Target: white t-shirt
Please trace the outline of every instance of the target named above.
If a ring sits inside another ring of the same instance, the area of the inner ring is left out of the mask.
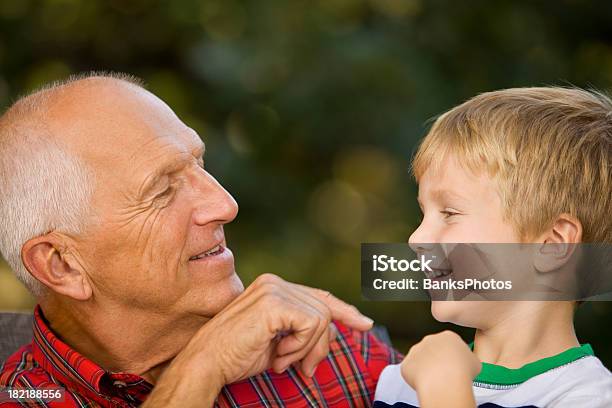
[[[560,354],[530,363],[518,369],[511,369],[483,362],[483,369],[473,382],[473,390],[478,407],[486,408],[502,407],[506,408],[531,407],[612,408],[612,374],[594,354],[589,344],[567,350]],[[404,408],[419,407],[417,393],[402,379],[400,365],[390,365],[385,368],[381,374],[376,390],[374,408]],[[441,390],[444,386],[444,372],[440,376]]]

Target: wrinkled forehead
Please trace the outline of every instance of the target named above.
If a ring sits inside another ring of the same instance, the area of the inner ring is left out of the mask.
[[[47,114],[48,124],[52,133],[60,138],[98,174],[115,173],[125,176],[139,172],[144,158],[160,161],[167,156],[179,154],[188,154],[201,147],[202,142],[195,132],[184,124],[164,102],[151,93],[135,85],[110,83],[87,85],[67,90],[59,95]]]

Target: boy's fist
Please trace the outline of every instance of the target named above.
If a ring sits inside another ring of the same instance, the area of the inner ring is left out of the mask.
[[[401,364],[401,372],[405,381],[420,394],[422,390],[426,392],[430,389],[444,387],[463,387],[469,385],[470,393],[472,380],[477,376],[481,369],[481,363],[468,346],[457,334],[451,331],[444,331],[439,333],[426,336],[418,343],[411,347],[407,355]]]

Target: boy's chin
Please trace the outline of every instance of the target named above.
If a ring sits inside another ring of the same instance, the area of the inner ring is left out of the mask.
[[[486,308],[486,302],[480,301],[431,301],[431,312],[433,317],[440,322],[446,322],[456,324],[465,327],[469,327],[476,328],[482,325],[482,320],[486,317],[482,315]]]

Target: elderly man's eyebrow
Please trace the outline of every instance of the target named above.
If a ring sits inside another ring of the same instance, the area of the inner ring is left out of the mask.
[[[138,193],[138,198],[143,198],[147,196],[161,181],[163,176],[167,175],[179,170],[187,164],[183,161],[179,162],[173,162],[166,165],[157,169],[151,173],[147,176]]]
[[[163,176],[171,174],[182,169],[188,164],[188,160],[176,160],[158,168],[153,172],[147,176],[137,196],[142,199],[148,195],[159,183],[162,179]],[[201,141],[197,147],[192,150],[192,155],[199,160],[202,160],[205,152],[205,144]]]

